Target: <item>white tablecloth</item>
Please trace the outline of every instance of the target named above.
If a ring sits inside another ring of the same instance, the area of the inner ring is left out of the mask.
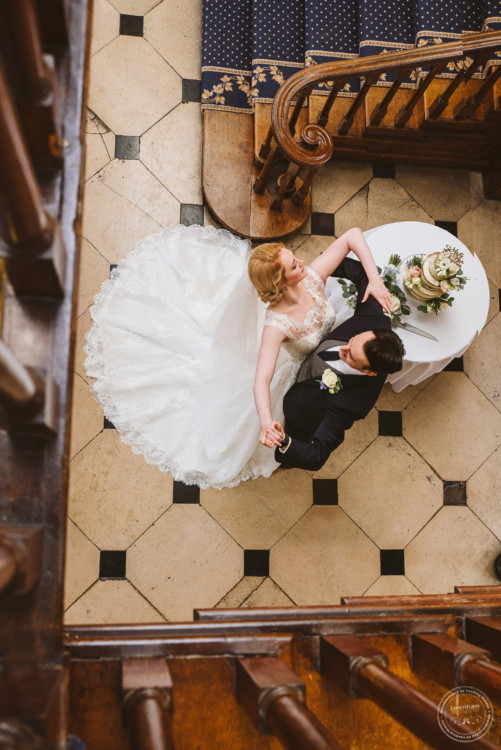
[[[486,323],[489,304],[489,290],[487,278],[479,259],[456,237],[445,230],[434,225],[418,222],[398,222],[371,229],[364,233],[378,266],[382,267],[386,265],[391,254],[398,253],[402,259],[415,254],[426,254],[443,250],[447,244],[457,248],[464,254],[463,271],[468,280],[463,290],[453,293],[454,305],[436,315],[432,313],[425,314],[417,310],[418,301],[408,298],[412,313],[401,319],[434,335],[439,340],[435,341],[399,328],[395,329],[404,343],[406,353],[402,370],[388,377],[394,391],[399,392],[409,385],[415,385],[435,373],[440,371],[453,359],[462,355]],[[345,305],[340,293],[341,288],[336,279],[330,278],[327,283],[327,290],[338,313],[336,325],[340,324],[354,312]]]

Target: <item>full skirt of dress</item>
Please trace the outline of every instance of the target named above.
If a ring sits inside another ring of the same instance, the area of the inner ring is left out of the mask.
[[[87,337],[85,364],[93,392],[106,415],[135,453],[142,454],[147,462],[171,473],[175,480],[205,488],[232,487],[247,479],[270,476],[278,466],[272,450],[259,444],[260,426],[253,400],[253,381],[266,307],[258,298],[248,278],[247,269],[250,243],[214,227],[180,226],[145,239],[112,273],[97,296],[91,309],[93,325]],[[299,364],[282,346],[271,388],[272,413],[279,422],[282,418],[282,398],[294,380]]]

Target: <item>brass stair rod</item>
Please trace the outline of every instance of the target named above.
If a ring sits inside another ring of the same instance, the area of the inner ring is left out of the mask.
[[[51,74],[45,61],[43,54],[37,11],[34,0],[6,0],[6,4],[10,22],[9,29],[16,52],[16,66],[23,96],[36,103],[46,97],[51,92]]]
[[[52,221],[44,209],[41,191],[35,176],[17,114],[5,76],[4,70],[0,65],[0,163],[0,191],[7,216],[11,243],[42,250],[50,246],[52,239]]]

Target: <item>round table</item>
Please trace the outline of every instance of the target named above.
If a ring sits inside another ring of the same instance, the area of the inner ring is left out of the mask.
[[[394,329],[402,339],[406,352],[402,370],[387,377],[394,391],[399,392],[409,385],[414,385],[440,371],[453,359],[462,355],[486,323],[489,304],[489,290],[487,277],[479,259],[456,237],[445,230],[434,225],[420,222],[398,222],[368,230],[364,234],[378,266],[384,268],[391,254],[398,253],[402,260],[409,256],[441,251],[447,244],[457,248],[464,254],[463,271],[468,280],[463,290],[453,293],[454,305],[438,314],[421,312],[416,309],[419,302],[410,298],[411,315],[402,316],[402,320],[432,334],[438,341],[432,340],[398,327]],[[342,322],[354,312],[342,302],[340,310],[339,284],[335,278],[328,280],[327,289],[338,312],[337,325]]]

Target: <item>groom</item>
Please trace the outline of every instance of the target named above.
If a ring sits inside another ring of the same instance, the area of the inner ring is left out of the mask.
[[[285,466],[319,471],[334,450],[343,442],[346,430],[350,429],[354,422],[365,417],[373,407],[386,380],[386,375],[400,370],[405,352],[401,339],[392,331],[390,318],[384,314],[381,306],[372,295],[363,303],[368,280],[361,263],[347,257],[331,275],[349,279],[357,286],[357,302],[353,316],[328,334],[300,368],[296,382],[285,395],[283,405],[285,417],[285,435],[280,447],[275,449],[275,459]],[[322,375],[326,369],[332,370],[340,378],[342,389],[335,393],[320,387]]]

